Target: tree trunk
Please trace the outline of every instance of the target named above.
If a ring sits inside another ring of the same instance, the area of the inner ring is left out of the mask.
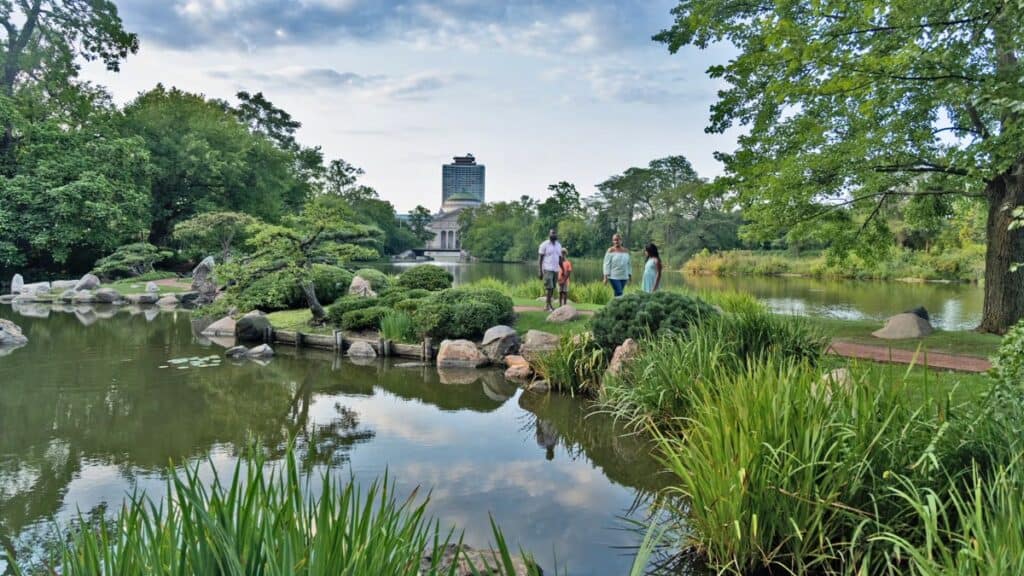
[[[315,285],[310,281],[302,282],[302,289],[306,298],[309,307],[312,313],[314,324],[322,324],[326,318],[326,312],[316,296],[315,289]]]
[[[1024,229],[1010,230],[1013,209],[1024,204],[1024,162],[1018,162],[1010,171],[989,183],[986,192],[989,202],[987,225],[987,244],[983,314],[978,331],[1003,334],[1024,316],[1024,269],[1012,273],[1010,267],[1016,263],[1024,263]]]

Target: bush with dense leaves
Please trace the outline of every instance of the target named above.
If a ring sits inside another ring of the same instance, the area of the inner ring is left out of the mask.
[[[364,268],[355,271],[354,276],[358,276],[368,281],[370,284],[373,290],[379,293],[391,286],[391,280],[388,275],[378,270],[368,268]]]
[[[991,375],[999,382],[1017,387],[1024,385],[1024,321],[1021,321],[1006,334],[992,363]]]
[[[411,289],[395,286],[381,292],[378,297],[381,305],[385,306],[394,307],[399,303],[405,300],[412,299],[417,299],[429,296],[433,293],[423,289]]]
[[[431,291],[438,291],[448,289],[452,287],[453,277],[447,270],[438,266],[428,264],[413,267],[401,274],[396,283],[399,286],[407,288],[416,288]]]
[[[134,277],[153,272],[155,264],[171,256],[172,252],[160,249],[150,243],[134,243],[117,248],[113,253],[97,261],[93,270],[96,275],[108,279]]]
[[[448,289],[423,300],[413,312],[418,334],[440,339],[475,339],[481,337],[486,330],[496,325],[510,323],[514,317],[512,300],[498,291],[487,289]]]
[[[336,301],[326,309],[328,322],[337,326],[341,326],[345,314],[352,311],[378,306],[379,304],[378,300],[374,298],[368,298],[353,296],[345,296]]]
[[[703,319],[718,316],[718,312],[711,306],[701,300],[672,292],[656,292],[631,294],[614,300],[595,315],[592,321],[592,330],[596,343],[609,354],[620,344],[628,338],[636,339],[684,332],[693,324],[698,323]]]
[[[237,303],[241,309],[255,309],[270,311],[306,308],[308,304],[303,291],[290,275],[279,273],[270,273],[256,280],[238,292]],[[353,277],[352,273],[340,267],[321,264],[315,264],[311,273],[317,297],[321,304],[326,306],[346,294]]]
[[[381,306],[372,306],[370,307],[354,310],[344,313],[341,318],[341,328],[345,330],[354,331],[378,330],[382,319],[393,311],[389,308]]]

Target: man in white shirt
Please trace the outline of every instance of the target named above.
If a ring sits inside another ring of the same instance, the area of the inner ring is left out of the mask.
[[[562,247],[558,240],[557,231],[551,228],[548,240],[540,244],[538,252],[539,256],[539,277],[543,280],[546,293],[546,311],[553,311],[552,298],[557,285],[558,277],[562,261]]]

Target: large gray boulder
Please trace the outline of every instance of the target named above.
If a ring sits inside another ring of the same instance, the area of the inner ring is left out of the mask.
[[[225,356],[231,358],[240,358],[245,357],[248,353],[248,349],[244,346],[234,346],[229,348],[225,352]]]
[[[209,325],[201,331],[201,335],[208,336],[230,336],[235,335],[237,322],[231,316],[226,316]]]
[[[516,355],[512,355],[504,357],[504,362],[507,367],[504,374],[506,379],[514,381],[528,381],[533,375],[533,370],[529,363],[524,357]]]
[[[101,283],[99,278],[93,274],[85,274],[75,285],[73,289],[77,291],[90,290],[94,290],[100,287]]]
[[[130,294],[125,296],[125,300],[131,304],[144,305],[150,305],[155,304],[159,301],[159,297],[157,294],[149,293],[140,293],[136,294]]]
[[[536,330],[529,330],[526,334],[520,347],[520,354],[530,362],[534,362],[557,349],[561,339],[558,335]]]
[[[160,290],[159,286],[153,282],[147,282],[145,289],[147,293],[151,293],[158,294]]]
[[[507,356],[518,352],[520,341],[517,332],[511,327],[502,325],[498,325],[491,328],[486,331],[481,343],[481,351],[491,362],[498,363]]]
[[[197,306],[201,304],[200,300],[201,296],[198,292],[192,291],[187,292],[183,292],[176,295],[179,304],[190,307]]]
[[[27,345],[28,340],[23,334],[19,326],[8,320],[0,318],[0,347],[12,347]]]
[[[490,361],[476,346],[473,342],[466,340],[444,340],[441,344],[436,361],[438,368],[477,368],[488,365]]]
[[[639,345],[633,338],[627,338],[622,344],[616,347],[609,365],[608,372],[614,375],[619,375],[625,365],[632,361],[639,354]]]
[[[68,291],[69,290],[73,290],[76,285],[77,285],[78,281],[74,280],[63,280],[61,281],[55,281],[51,282],[50,287],[51,292],[55,293]]]
[[[259,311],[253,311],[248,313],[236,322],[235,337],[240,342],[257,342],[263,340],[268,331],[272,329],[272,325],[265,315]]]
[[[377,352],[370,343],[363,341],[355,341],[348,349],[347,354],[349,357],[356,358],[377,358]]]
[[[175,308],[178,304],[178,299],[173,295],[168,294],[158,299],[156,303],[159,306],[163,308]]]
[[[20,294],[22,289],[24,285],[24,277],[20,274],[15,274],[12,279],[11,286],[11,294]]]
[[[264,359],[274,356],[274,351],[268,344],[262,344],[248,350],[245,357],[257,359]]]
[[[196,302],[197,305],[212,303],[216,297],[217,289],[213,279],[213,274],[215,263],[213,256],[208,256],[201,261],[195,268],[192,273],[192,291],[197,292],[199,296]]]
[[[558,308],[547,316],[547,322],[558,323],[570,322],[579,318],[580,314],[576,308],[568,304]]]
[[[349,295],[371,298],[378,296],[372,288],[371,282],[359,276],[355,276],[349,288]]]
[[[94,293],[95,301],[99,303],[110,304],[114,304],[123,301],[123,297],[118,291],[108,288],[101,288]]]
[[[893,340],[923,338],[935,331],[928,321],[913,313],[903,313],[892,317],[888,320],[885,326],[881,329],[872,333],[872,335],[880,339]]]
[[[93,303],[97,301],[96,297],[90,292],[84,291],[78,291],[73,295],[72,301],[77,304],[89,304]]]
[[[72,289],[68,290],[65,290],[58,298],[59,301],[66,302],[73,302],[74,298],[77,293]]]
[[[20,294],[27,295],[35,295],[48,294],[51,290],[51,284],[48,282],[37,282],[39,283],[23,284],[19,292]]]

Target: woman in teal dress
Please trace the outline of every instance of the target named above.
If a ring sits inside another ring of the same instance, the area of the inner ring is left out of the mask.
[[[649,243],[645,249],[646,259],[642,281],[642,288],[644,292],[651,293],[657,291],[660,286],[660,282],[662,273],[662,263],[657,246],[653,243]]]

